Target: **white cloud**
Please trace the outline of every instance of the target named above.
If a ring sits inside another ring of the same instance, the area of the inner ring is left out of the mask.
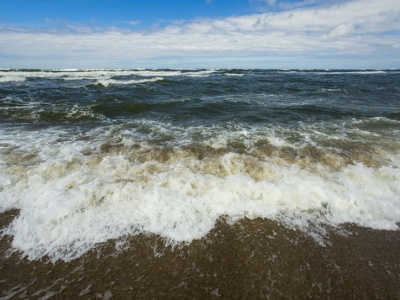
[[[343,36],[349,34],[352,30],[353,32],[353,25],[351,24],[343,24],[338,26],[329,32],[328,36],[331,37],[338,37]]]
[[[368,61],[376,61],[380,58],[387,63],[391,60],[400,68],[398,55],[400,48],[400,8],[397,0],[384,0],[378,1],[358,0],[325,7],[299,9],[279,12],[230,17],[219,19],[199,19],[188,22],[175,22],[166,27],[147,31],[135,31],[113,27],[105,29],[85,27],[70,27],[55,32],[21,29],[17,31],[11,28],[0,27],[0,56],[8,58],[7,66],[2,62],[3,67],[21,67],[12,64],[37,63],[36,68],[51,63],[51,67],[135,67],[135,63],[161,64],[166,61],[185,61],[214,62],[231,60],[232,65],[238,59],[252,61],[254,57],[277,58],[293,63],[293,59],[297,57],[314,61],[321,57],[341,59],[346,58]]]
[[[60,19],[58,19],[48,18],[47,17],[43,19],[45,21],[43,22],[50,23],[67,23],[66,20]]]
[[[131,25],[136,25],[140,24],[140,20],[127,20],[129,21],[124,21],[124,23]]]

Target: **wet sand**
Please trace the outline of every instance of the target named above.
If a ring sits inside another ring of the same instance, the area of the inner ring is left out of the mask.
[[[346,235],[329,228],[324,247],[302,232],[290,229],[269,220],[256,219],[239,221],[233,225],[221,220],[205,238],[183,246],[173,248],[166,245],[162,239],[153,235],[141,235],[121,241],[108,241],[78,259],[69,262],[29,261],[18,253],[9,253],[11,237],[3,237],[0,242],[0,298],[5,299],[72,299],[76,298],[91,299],[284,299],[400,299],[400,231],[378,231],[351,225],[345,225]],[[7,226],[19,212],[15,210],[0,214],[0,227]]]

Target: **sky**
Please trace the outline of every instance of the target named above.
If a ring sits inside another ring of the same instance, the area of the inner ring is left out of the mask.
[[[372,69],[400,68],[400,0],[56,0],[0,0],[0,68],[232,68],[337,69],[341,68]]]

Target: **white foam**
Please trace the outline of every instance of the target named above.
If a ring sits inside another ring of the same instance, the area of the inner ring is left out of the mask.
[[[137,69],[133,70],[115,69],[110,70],[106,69],[81,70],[69,69],[61,69],[59,70],[45,71],[47,70],[39,71],[34,70],[30,71],[17,71],[19,70],[5,72],[0,70],[0,82],[24,81],[28,78],[36,78],[59,79],[70,81],[79,80],[93,80],[106,81],[104,82],[115,80],[114,77],[119,76],[128,76],[151,77],[159,78],[166,77],[186,76],[191,77],[206,77],[215,72],[214,70],[193,70],[189,71],[175,70],[143,70]],[[134,83],[135,80],[126,80]],[[119,83],[119,80],[115,81]]]
[[[385,71],[379,70],[375,70],[367,71],[362,70],[358,71],[335,71],[321,72],[317,72],[317,74],[322,75],[326,74],[341,75],[351,74],[362,75],[381,74],[388,73]]]
[[[75,80],[98,80],[103,81],[114,80],[114,76],[128,76],[151,77],[175,77],[179,76],[196,77],[207,77],[213,74],[220,74],[219,70],[208,69],[210,70],[180,70],[176,69],[168,70],[131,69],[66,69],[44,70],[40,71],[34,70],[30,71],[6,70],[0,70],[0,82],[13,82],[24,81],[28,78],[45,78],[52,79]],[[341,75],[350,74],[370,75],[371,74],[382,74],[387,72],[383,70],[368,70],[340,71],[328,70],[325,72],[321,72],[310,70],[306,72],[303,70],[282,70],[276,72],[286,74],[290,73],[297,74]],[[225,76],[242,76],[245,74],[224,73]]]
[[[79,69],[70,69],[66,68],[68,69],[54,69],[51,71],[60,72],[58,71],[67,72],[76,72],[81,70]]]
[[[125,236],[141,233],[156,233],[173,243],[187,242],[204,237],[214,226],[219,217],[227,216],[233,221],[243,218],[268,218],[308,232],[310,221],[317,227],[322,224],[337,225],[348,222],[378,229],[396,229],[400,218],[400,155],[393,155],[391,165],[375,168],[368,167],[362,164],[348,165],[336,171],[321,165],[315,165],[313,170],[303,168],[299,165],[287,163],[276,157],[256,158],[246,154],[228,153],[199,159],[190,155],[181,155],[177,147],[175,157],[165,162],[148,159],[142,163],[130,156],[137,152],[104,154],[99,151],[102,137],[115,138],[116,128],[112,126],[109,131],[104,128],[99,128],[89,134],[90,141],[81,140],[77,135],[62,131],[52,130],[16,134],[10,131],[4,134],[1,176],[0,212],[13,208],[20,209],[20,214],[3,233],[13,236],[13,247],[21,251],[30,259],[39,259],[47,255],[54,260],[70,260],[80,256],[100,243]],[[21,163],[12,164],[7,161],[7,147],[13,147],[20,153],[33,153],[37,155],[34,162],[28,165]],[[129,130],[129,134],[121,131],[122,143],[128,147],[136,142],[139,134]],[[241,129],[236,136],[250,138],[254,133]],[[89,155],[82,153],[89,148],[93,153]],[[153,150],[150,144],[143,153]]]
[[[20,75],[21,74],[11,74],[7,73],[7,75],[2,75],[0,72],[0,82],[22,82],[26,80],[26,78],[25,77]]]
[[[162,77],[155,77],[153,78],[146,79],[130,80],[119,80],[111,79],[97,80],[96,84],[97,83],[102,84],[102,85],[107,87],[110,85],[123,85],[138,84],[150,82],[155,82],[164,80],[164,78]]]
[[[302,74],[300,75],[308,74],[329,75],[345,75],[347,74],[360,75],[383,74],[388,72],[381,70],[366,70],[346,71],[338,71],[327,69],[323,71],[325,72],[321,72],[317,70],[307,69],[303,70],[285,70],[277,71],[277,73],[284,74]]]

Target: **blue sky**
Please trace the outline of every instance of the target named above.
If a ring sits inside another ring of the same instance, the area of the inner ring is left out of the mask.
[[[0,5],[1,9],[2,24],[34,26],[48,26],[45,20],[49,19],[91,26],[95,24],[98,26],[126,26],[126,22],[133,21],[136,28],[141,28],[150,27],[161,22],[166,23],[170,21],[203,17],[210,17],[212,18],[246,14],[254,12],[251,3],[245,0],[216,0],[212,1],[198,0],[176,0],[172,1],[164,0],[97,0],[56,0],[3,0]]]
[[[397,0],[193,0],[130,0],[56,0],[0,0],[0,68],[215,68],[400,68],[400,6]]]

